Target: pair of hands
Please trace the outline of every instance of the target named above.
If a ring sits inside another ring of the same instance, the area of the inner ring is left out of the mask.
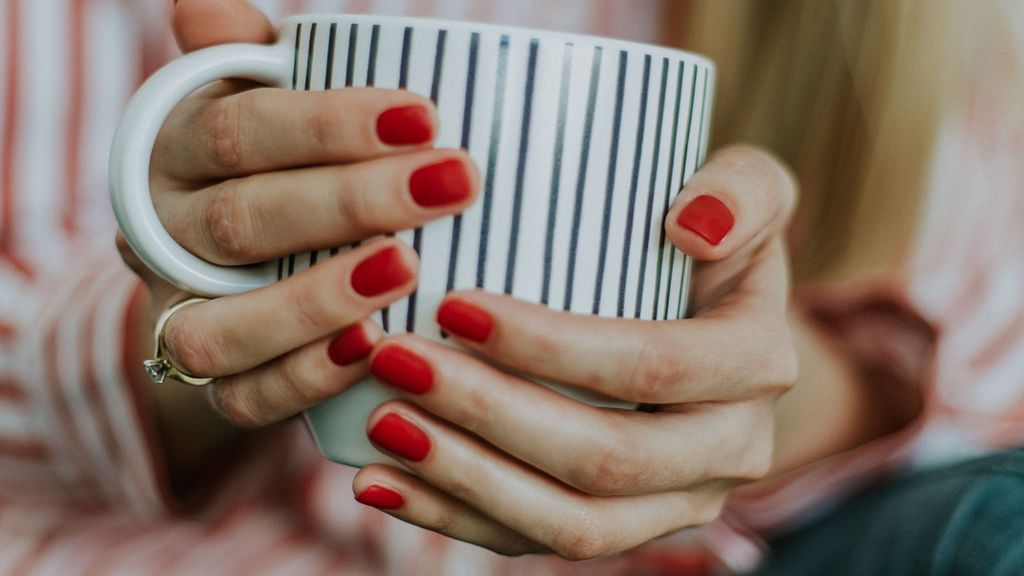
[[[788,272],[781,234],[795,203],[794,185],[786,170],[765,153],[741,146],[717,152],[678,196],[664,224],[674,246],[702,261],[694,288],[696,318],[658,322],[573,315],[479,291],[453,293],[445,300],[443,324],[467,352],[409,335],[388,337],[367,317],[416,289],[416,252],[393,238],[370,242],[272,286],[183,308],[165,326],[166,351],[176,365],[190,373],[218,378],[212,386],[213,405],[228,420],[243,427],[259,427],[283,420],[348,389],[371,371],[403,396],[376,409],[369,421],[370,440],[413,472],[382,465],[366,466],[353,480],[357,498],[406,521],[506,554],[553,552],[566,558],[583,559],[623,551],[678,529],[713,521],[733,487],[768,475],[772,462],[774,402],[796,379],[796,358],[787,322]],[[431,102],[410,93],[373,89],[303,93],[224,82],[191,97],[173,112],[158,140],[150,172],[155,205],[171,236],[192,252],[216,264],[241,265],[311,249],[342,245],[460,212],[472,203],[480,184],[477,171],[464,151],[432,149],[437,120]],[[185,51],[220,43],[273,41],[273,29],[261,14],[242,0],[181,0],[175,8],[175,31]],[[566,383],[630,402],[656,405],[654,413],[601,409],[575,402],[514,374]],[[122,241],[121,252],[149,287],[154,314],[186,296],[138,264]],[[685,214],[695,198],[717,198],[735,219],[710,232]],[[413,115],[422,130],[395,134],[384,119],[390,114]],[[433,172],[433,193],[418,192],[417,177]]]

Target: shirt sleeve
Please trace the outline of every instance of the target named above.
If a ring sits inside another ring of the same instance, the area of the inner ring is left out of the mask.
[[[0,433],[0,455],[5,461],[0,481],[3,493],[21,502],[92,505],[122,503],[135,512],[149,514],[162,512],[167,501],[146,402],[127,376],[124,350],[128,311],[138,288],[138,280],[126,269],[111,246],[80,249],[63,273],[45,272],[4,283],[2,289],[7,293],[5,315],[6,337]]]

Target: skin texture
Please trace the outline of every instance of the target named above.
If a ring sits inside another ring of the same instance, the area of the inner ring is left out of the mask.
[[[402,504],[386,511],[406,521],[507,554],[549,552],[580,560],[625,550],[672,531],[713,521],[733,489],[860,443],[886,427],[870,418],[871,399],[858,394],[850,371],[789,313],[789,272],[782,236],[797,198],[791,174],[768,153],[735,146],[715,153],[677,198],[664,224],[674,246],[701,261],[695,286],[696,318],[659,323],[572,315],[478,291],[449,295],[489,317],[487,337],[455,338],[462,351],[408,335],[388,338],[366,317],[415,289],[416,253],[394,239],[370,243],[268,288],[184,308],[166,324],[166,348],[175,364],[194,374],[219,377],[208,393],[171,385],[155,388],[153,401],[171,475],[186,495],[197,466],[249,439],[252,430],[286,419],[358,382],[382,350],[399,348],[430,370],[430,383],[376,409],[367,432],[396,415],[418,430],[415,460],[395,455],[412,473],[379,464],[362,469],[353,482],[356,496],[377,485],[400,495]],[[376,137],[375,120],[389,108],[430,103],[408,93],[367,89],[303,94],[220,82],[180,104],[161,132],[152,172],[155,205],[173,237],[200,256],[222,264],[241,264],[407,228],[467,208],[479,187],[478,172],[462,151],[432,150],[429,143],[388,147]],[[175,9],[174,31],[184,51],[224,42],[271,42],[271,25],[243,0],[180,0]],[[458,203],[424,208],[410,197],[408,179],[419,168],[452,159],[464,162],[474,192]],[[407,280],[368,298],[352,288],[351,273],[361,262],[385,248],[397,250],[410,270]],[[654,413],[604,410],[577,403],[512,374],[523,374],[564,382],[628,401],[656,405]],[[733,215],[734,223],[714,243],[677,220],[695,198],[711,195]],[[152,319],[172,303],[188,297],[147,272],[121,241],[122,255],[145,282],[149,313],[139,315],[139,336],[152,332]],[[359,322],[375,350],[369,358],[339,367],[327,351],[335,335]],[[197,448],[181,413],[218,431]],[[289,207],[275,204],[284,189],[297,214],[318,213],[316,223],[289,218]],[[800,422],[810,405],[819,415],[813,435]],[[798,366],[812,370],[798,380]]]

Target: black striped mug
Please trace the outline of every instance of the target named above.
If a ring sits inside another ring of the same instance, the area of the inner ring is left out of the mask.
[[[156,135],[172,108],[190,92],[221,78],[245,78],[291,90],[321,90],[365,86],[411,90],[435,100],[439,116],[438,146],[467,149],[485,177],[480,199],[465,213],[396,234],[420,252],[421,270],[417,292],[375,316],[388,333],[412,332],[438,341],[442,338],[433,314],[447,291],[477,287],[571,312],[656,320],[673,319],[685,316],[692,263],[667,240],[662,221],[673,198],[706,157],[714,77],[714,65],[703,57],[683,51],[613,39],[453,21],[352,15],[305,15],[285,20],[274,45],[224,45],[198,51],[172,62],[148,80],[129,103],[116,135],[110,163],[111,198],[121,229],[138,256],[161,277],[193,293],[216,296],[247,291],[290,276],[349,247],[330,247],[253,266],[224,268],[202,260],[178,245],[161,225],[150,197],[148,167]],[[366,419],[373,409],[393,396],[387,389],[368,379],[305,414],[320,451],[332,460],[356,466],[385,460],[366,439]],[[549,384],[565,394],[597,405],[626,408],[616,401]]]

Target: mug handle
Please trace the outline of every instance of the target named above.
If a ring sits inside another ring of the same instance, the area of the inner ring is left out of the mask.
[[[206,296],[220,296],[242,292],[266,285],[277,279],[273,263],[238,267],[223,267],[206,262],[180,246],[165,229],[159,219],[152,201],[149,178],[150,162],[157,134],[173,108],[190,93],[215,81],[228,78],[246,79],[273,86],[285,87],[291,79],[294,54],[283,41],[273,45],[233,44],[211,47],[188,54],[169,63],[147,80],[129,102],[114,137],[109,164],[109,181],[111,201],[119,225],[130,246],[147,266],[167,281],[187,291]]]

